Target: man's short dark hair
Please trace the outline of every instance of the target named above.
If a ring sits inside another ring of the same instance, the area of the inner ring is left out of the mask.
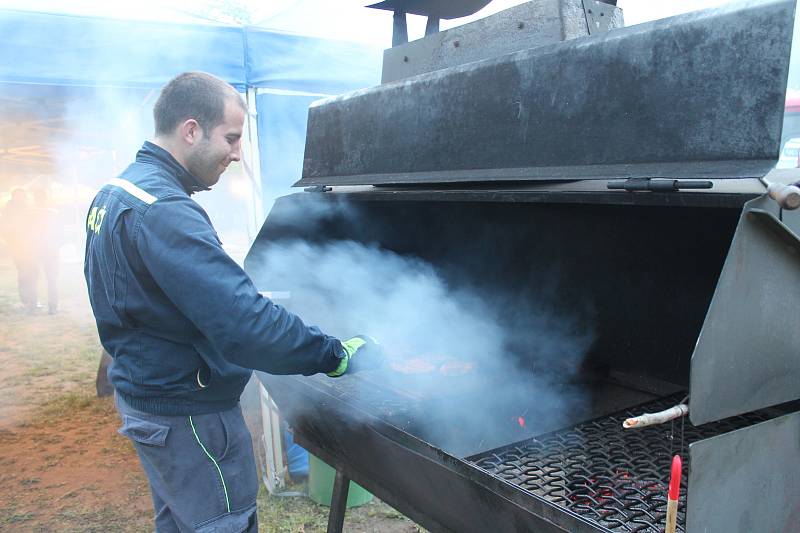
[[[212,75],[202,72],[186,72],[175,77],[164,86],[156,103],[153,110],[156,135],[167,135],[173,132],[178,125],[189,119],[195,119],[204,131],[212,129],[223,121],[226,100],[234,96],[241,105],[239,95],[234,88],[224,81]]]

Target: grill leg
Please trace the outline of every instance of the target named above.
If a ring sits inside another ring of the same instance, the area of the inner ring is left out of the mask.
[[[332,497],[327,530],[327,533],[340,533],[342,532],[350,481],[340,470],[337,470],[334,482]]]

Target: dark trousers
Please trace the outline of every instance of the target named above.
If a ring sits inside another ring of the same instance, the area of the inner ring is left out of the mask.
[[[132,440],[149,481],[154,506],[156,531],[160,533],[230,533],[257,533],[256,497],[258,490],[258,477],[252,447],[251,436],[246,426],[239,406],[224,412],[204,415],[184,416],[157,416],[134,410],[117,395],[116,404],[123,423],[119,432]]]

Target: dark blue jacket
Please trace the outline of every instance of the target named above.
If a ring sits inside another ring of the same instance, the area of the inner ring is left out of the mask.
[[[235,406],[253,368],[275,374],[310,374],[333,371],[343,353],[340,341],[304,324],[299,318],[258,293],[248,276],[226,253],[206,213],[189,195],[202,187],[166,150],[146,141],[132,165],[98,192],[87,216],[85,275],[101,342],[114,359],[108,374],[117,392],[133,408],[159,415],[187,415],[217,412]]]

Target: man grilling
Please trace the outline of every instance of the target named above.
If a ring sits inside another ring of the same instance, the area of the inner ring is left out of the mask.
[[[342,342],[306,325],[296,316],[259,294],[246,273],[226,254],[205,211],[190,196],[214,186],[231,161],[240,161],[240,145],[246,108],[234,87],[207,73],[191,72],[174,77],[163,89],[154,107],[155,135],[153,142],[145,142],[131,166],[99,191],[88,212],[85,274],[102,346],[114,357],[108,373],[116,391],[116,404],[122,420],[120,432],[132,440],[150,483],[157,532],[258,531],[255,505],[258,483],[250,436],[242,418],[238,400],[253,368],[276,374],[312,374],[323,372],[335,378],[377,357],[373,351],[362,349],[372,343],[361,336]]]

